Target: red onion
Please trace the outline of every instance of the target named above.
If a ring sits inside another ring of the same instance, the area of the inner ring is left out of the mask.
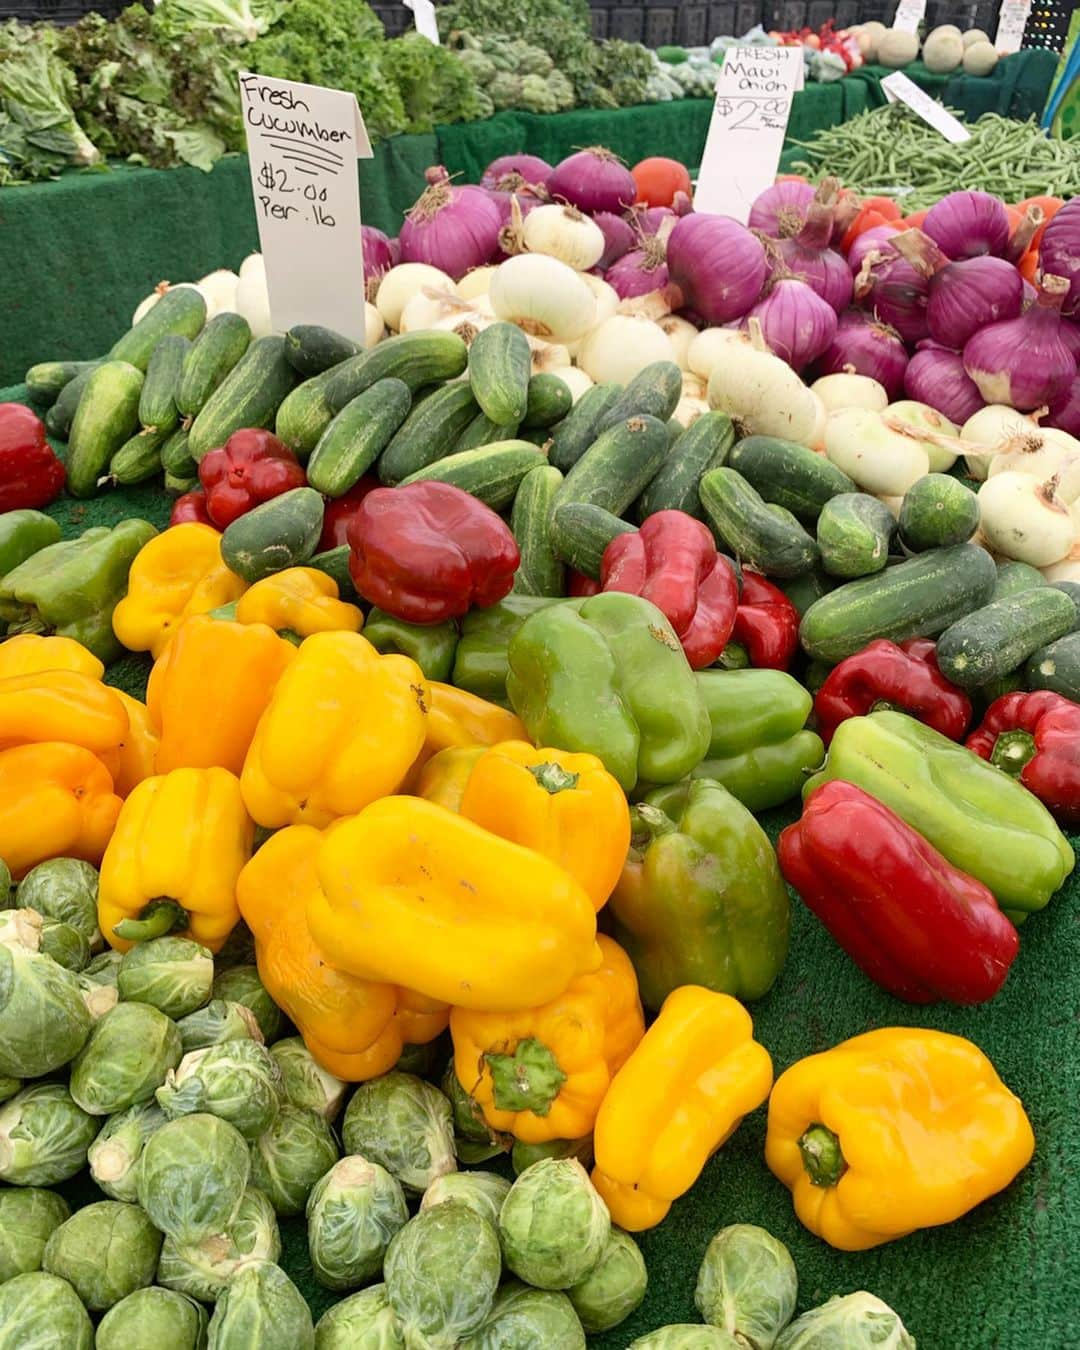
[[[1043,421],[1043,425],[1062,430],[1075,437],[1080,437],[1080,373],[1073,378],[1065,392],[1055,402],[1050,405],[1048,415]]]
[[[851,310],[839,317],[836,334],[818,362],[819,374],[856,373],[871,377],[883,385],[892,401],[902,388],[908,358],[903,342],[895,331],[859,310]]]
[[[553,167],[540,157],[527,154],[511,154],[496,158],[485,169],[479,185],[489,190],[504,191],[521,191],[524,186],[545,185]]]
[[[546,185],[551,196],[562,199],[589,215],[600,211],[619,212],[634,202],[637,192],[636,183],[628,168],[610,151],[602,147],[591,147],[577,152],[562,160],[549,175]]]
[[[392,244],[387,235],[375,227],[362,225],[361,230],[364,279],[368,290],[375,288],[381,276],[394,265],[394,260]]]
[[[605,236],[605,250],[600,259],[598,265],[601,273],[633,248],[636,242],[636,237],[632,225],[623,216],[608,212],[598,212],[592,218]]]
[[[855,240],[848,252],[847,259],[850,269],[854,275],[858,274],[867,255],[872,252],[884,251],[893,237],[903,232],[892,225],[884,224],[864,231]]]
[[[963,190],[948,194],[932,207],[925,218],[922,229],[942,250],[950,260],[959,260],[985,254],[1003,255],[1008,247],[1011,234],[1009,220],[1004,204],[996,197],[981,191]]]
[[[892,249],[901,255],[922,275],[929,279],[926,321],[930,336],[940,345],[956,351],[961,350],[972,335],[989,324],[1005,319],[1013,319],[1021,313],[1024,301],[1024,282],[1016,268],[1004,259],[986,255],[950,262],[930,237],[916,228],[900,233],[891,243]]]
[[[667,240],[667,256],[670,279],[682,290],[684,299],[709,324],[720,325],[743,316],[758,299],[767,271],[765,251],[759,240],[745,227],[726,216],[691,213],[678,220]]]
[[[1073,354],[1074,357],[1080,365],[1080,326],[1068,320],[1063,320],[1059,332],[1063,341]]]
[[[1042,287],[1036,303],[1019,317],[990,324],[969,339],[963,351],[964,368],[977,385],[986,402],[1011,406],[1019,411],[1031,411],[1045,404],[1053,404],[1065,394],[1076,373],[1076,360],[1061,334],[1061,306],[1070,286],[1067,279],[1054,276],[1043,277]]]
[[[814,201],[808,211],[805,223],[796,236],[775,241],[770,250],[780,257],[787,272],[805,282],[839,314],[851,304],[853,290],[853,277],[843,257],[829,246],[833,223],[832,208]]]
[[[872,311],[881,322],[892,328],[907,342],[912,344],[927,336],[927,307],[929,284],[924,276],[888,245],[884,251],[867,253],[854,286],[854,294],[859,305]]]
[[[543,204],[542,199],[528,193],[487,191],[487,195],[495,204],[499,212],[500,222],[497,251],[492,260],[497,262],[524,251],[521,223],[534,208]],[[515,203],[517,211],[515,220]]]
[[[665,220],[678,218],[677,214],[671,207],[662,206],[658,207],[634,207],[626,214],[632,223],[634,229],[642,236],[652,236],[658,232]]]
[[[401,260],[401,247],[399,239],[396,237],[389,241],[392,266],[397,266]]]
[[[661,289],[668,284],[669,277],[665,244],[653,235],[644,240],[641,247],[627,253],[606,270],[605,278],[622,300]]]
[[[792,277],[780,277],[772,283],[766,295],[750,310],[744,325],[754,317],[760,321],[762,334],[770,349],[798,372],[821,355],[835,336],[837,325],[836,311],[805,282]]]
[[[758,195],[751,207],[748,223],[749,228],[760,231],[773,238],[794,237],[802,227],[810,204],[814,199],[816,190],[814,186],[796,179],[789,179],[775,183]]]
[[[913,355],[904,373],[904,390],[908,397],[928,405],[956,424],[962,424],[985,404],[977,387],[964,370],[962,355],[935,344],[928,344]]]
[[[1046,227],[1039,247],[1039,264],[1042,273],[1066,278],[1071,284],[1062,311],[1066,316],[1074,316],[1080,313],[1080,198],[1072,198],[1057,212]]]
[[[474,186],[452,186],[444,168],[434,168],[427,171],[429,186],[406,215],[399,236],[402,262],[425,262],[440,269],[456,280],[474,268],[489,263],[497,253],[501,220],[499,207],[484,189]]]

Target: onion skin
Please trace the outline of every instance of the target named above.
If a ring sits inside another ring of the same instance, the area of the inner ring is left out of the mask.
[[[759,319],[763,336],[770,349],[799,372],[823,353],[836,334],[837,317],[834,309],[803,281],[793,278],[781,278],[774,283],[766,296],[755,305],[747,317]]]
[[[1009,405],[1021,411],[1031,411],[1039,407],[1052,404],[1065,395],[1076,373],[1076,360],[1060,334],[1061,320],[1060,308],[1070,285],[1065,278],[1045,277],[1037,302],[1019,317],[991,324],[974,334],[964,347],[963,358],[965,369],[978,387],[986,402]]]
[[[1063,320],[1059,330],[1059,334],[1063,342],[1072,352],[1079,365],[1080,363],[1080,326],[1070,320]]]
[[[922,229],[952,261],[969,258],[984,254],[1004,255],[1009,247],[1011,230],[1004,204],[996,197],[984,192],[961,190],[947,195],[932,207],[925,218]]]
[[[866,256],[854,287],[856,301],[861,307],[871,310],[879,321],[896,330],[907,343],[913,344],[928,336],[927,307],[929,284],[923,274],[890,248],[887,253],[871,253]]]
[[[361,232],[364,275],[365,283],[376,283],[394,264],[394,256],[391,242],[385,233],[373,226],[361,225]]]
[[[993,256],[982,256],[952,263],[936,274],[930,282],[926,318],[930,336],[941,345],[958,350],[980,329],[992,323],[1019,317],[1024,305],[1024,283],[1015,267],[1004,260]]]
[[[961,425],[985,404],[977,387],[964,370],[963,359],[959,353],[936,346],[930,346],[915,353],[907,365],[904,376],[904,389],[909,398],[933,407],[952,422]]]
[[[610,212],[598,212],[592,218],[605,236],[605,250],[596,266],[603,272],[635,247],[636,239],[633,227],[623,216]]]
[[[1061,430],[1080,438],[1080,373],[1073,378],[1066,391],[1049,408],[1048,414],[1045,419],[1045,425]]]
[[[503,180],[515,174],[526,184],[532,186],[544,186],[552,172],[552,166],[540,157],[528,154],[512,154],[498,157],[489,164],[481,176],[480,186],[488,190],[503,191],[521,190],[516,183],[505,184]]]
[[[403,222],[399,237],[402,261],[427,263],[438,268],[457,281],[468,271],[491,261],[497,255],[499,244],[498,237],[502,222],[499,207],[484,189],[474,186],[453,186],[446,180],[436,180],[422,195]]]
[[[645,248],[639,248],[628,253],[607,269],[603,277],[613,288],[622,300],[661,289],[668,284],[669,276],[668,268],[663,259],[663,251]]]
[[[857,237],[847,254],[848,265],[853,275],[857,275],[861,270],[863,262],[869,253],[877,251],[886,251],[891,238],[901,233],[894,225],[884,224],[865,231]]]
[[[897,333],[861,311],[853,310],[840,316],[835,336],[817,363],[817,373],[821,375],[846,372],[866,375],[878,381],[886,390],[891,400],[895,399],[903,386],[908,357],[904,344]]]
[[[852,300],[854,281],[848,265],[844,258],[829,246],[833,228],[833,209],[814,202],[810,206],[803,229],[795,237],[777,240],[769,251],[779,256],[787,272],[805,282],[839,314],[849,306]]]
[[[604,211],[617,213],[628,208],[636,200],[637,186],[630,171],[609,151],[601,147],[591,147],[577,152],[563,159],[551,172],[545,185],[553,198],[560,198],[588,214]]]
[[[1080,314],[1080,198],[1074,198],[1066,203],[1053,217],[1045,228],[1039,248],[1039,264],[1041,273],[1065,277],[1071,284],[1063,306],[1063,314],[1070,317]]]
[[[770,237],[778,239],[794,237],[801,230],[816,192],[814,185],[791,179],[775,183],[758,195],[751,207],[748,223],[750,229],[761,231]]]
[[[749,230],[728,217],[695,213],[680,217],[667,240],[667,259],[670,279],[681,289],[686,303],[710,325],[721,325],[743,317],[758,299],[767,273],[767,263],[764,247]]]

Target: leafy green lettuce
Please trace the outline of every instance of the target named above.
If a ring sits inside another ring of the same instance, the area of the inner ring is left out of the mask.
[[[156,16],[163,30],[173,36],[186,32],[200,30],[212,32],[234,42],[250,42],[263,35],[279,16],[283,6],[280,0],[157,0]]]
[[[12,20],[0,24],[0,182],[50,176],[69,164],[86,167],[97,162],[101,156],[77,120],[72,103],[76,85],[71,73],[57,55],[57,30],[45,27],[32,28]]]

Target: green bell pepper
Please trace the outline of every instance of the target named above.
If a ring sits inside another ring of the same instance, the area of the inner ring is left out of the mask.
[[[651,792],[643,802],[631,807],[632,839],[626,865],[607,907],[615,921],[615,937],[628,953],[637,973],[642,1001],[656,1011],[673,988],[690,983],[745,999],[761,998],[773,984],[784,962],[789,940],[790,902],[771,843],[753,815],[718,782],[696,779]]]
[[[1014,924],[1045,906],[1075,865],[1074,852],[1042,803],[1020,783],[980,757],[909,716],[888,710],[843,721],[833,737],[824,769],[807,781],[804,797],[828,780],[843,779],[860,787],[894,811],[923,836],[955,866],[985,883]]]
[[[508,651],[507,693],[535,744],[595,754],[627,792],[639,779],[666,784],[686,776],[705,756],[712,731],[702,695],[674,631],[661,611],[640,596],[608,591],[575,604],[551,606],[531,616],[512,638]]]
[[[139,519],[128,519],[111,528],[97,527],[86,530],[79,538],[55,543],[38,551],[0,580],[0,618],[9,622],[11,632],[44,632],[74,638],[107,665],[124,652],[112,629],[112,612],[126,593],[129,569],[139,550],[158,533],[150,523]]]
[[[456,649],[451,683],[490,702],[509,707],[506,685],[508,670],[507,655],[510,641],[528,617],[541,610],[560,602],[551,597],[537,597],[512,593],[488,608],[472,610],[462,621],[460,639]]]
[[[58,542],[61,538],[61,528],[58,522],[40,511],[29,509],[17,509],[0,514],[0,577],[4,576],[40,550]]]
[[[453,621],[423,626],[406,622],[373,606],[363,626],[363,634],[380,653],[398,653],[409,657],[419,665],[426,679],[439,682],[447,681],[452,671],[458,639],[458,627]]]

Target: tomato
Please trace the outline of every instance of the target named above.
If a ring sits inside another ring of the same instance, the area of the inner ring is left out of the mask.
[[[663,157],[651,157],[641,161],[632,168],[631,172],[637,186],[636,203],[651,206],[672,206],[676,193],[681,192],[688,196],[692,195],[690,175],[685,166],[675,160]]]

